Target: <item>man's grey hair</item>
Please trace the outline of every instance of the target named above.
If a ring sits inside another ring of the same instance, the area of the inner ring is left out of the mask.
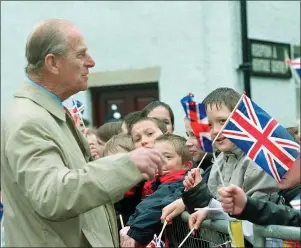
[[[32,32],[28,39],[26,46],[26,53],[27,65],[25,68],[25,72],[28,74],[40,74],[42,67],[43,69],[45,57],[49,54],[54,54],[63,57],[67,54],[68,48],[68,40],[63,27],[72,26],[72,23],[64,20],[56,19],[47,20],[38,25],[36,29]]]

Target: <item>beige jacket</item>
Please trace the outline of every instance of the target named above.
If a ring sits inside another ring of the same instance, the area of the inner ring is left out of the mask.
[[[5,216],[4,220],[5,238],[6,246],[59,247],[118,247],[118,234],[114,211],[112,203],[121,199],[126,191],[142,180],[142,176],[135,166],[129,161],[128,155],[116,155],[91,162],[89,147],[84,137],[78,131],[73,135],[66,122],[66,116],[62,106],[44,91],[32,84],[25,82],[23,86],[16,94],[3,120],[1,127],[1,161],[2,191]],[[75,139],[76,134],[79,141]]]
[[[249,159],[243,152],[243,151],[236,147],[232,152],[220,153],[213,165],[210,174],[207,185],[210,191],[214,197],[218,197],[218,189],[222,187],[222,183],[217,169],[220,168],[223,179],[225,186],[233,184],[242,188],[248,197],[259,197],[267,194],[271,192],[275,192],[279,190],[276,180],[259,167],[256,163]]]

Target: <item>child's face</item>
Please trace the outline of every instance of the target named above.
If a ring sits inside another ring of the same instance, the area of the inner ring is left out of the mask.
[[[218,105],[218,109],[215,103],[210,106],[208,105],[206,110],[209,124],[210,128],[210,134],[213,141],[223,126],[227,119],[231,113],[227,106],[223,105],[225,104]],[[222,135],[219,135],[218,139],[215,142],[216,148],[222,152],[230,151],[234,146],[234,144],[229,140]]]
[[[87,134],[87,139],[89,144],[92,144],[93,143],[96,147],[99,152],[100,156],[101,155],[103,154],[103,150],[104,148],[105,142],[104,142],[97,137],[97,136],[93,134],[89,134],[88,136]]]
[[[156,118],[160,119],[161,120],[166,124],[168,134],[169,133],[173,133],[173,129],[171,121],[171,118],[169,112],[166,108],[162,106],[158,106],[148,113],[147,117]]]
[[[290,170],[287,173],[282,179],[279,183],[279,188],[282,189],[286,189],[291,188],[301,183],[300,176],[300,156],[294,163]]]
[[[169,174],[174,172],[180,170],[187,168],[188,170],[187,165],[186,165],[182,163],[182,159],[176,152],[173,146],[167,141],[158,141],[154,144],[154,148],[157,149],[166,159],[167,161],[168,162],[163,165],[163,174]]]
[[[185,119],[185,126],[187,138],[186,146],[188,147],[190,153],[193,158],[193,161],[198,162],[202,159],[205,153],[201,150],[196,137],[193,131],[189,122],[189,120]]]
[[[149,120],[144,120],[146,121],[141,121],[133,125],[131,134],[132,136],[133,141],[136,148],[142,147],[146,147],[150,148],[154,145],[156,138],[163,134],[161,130],[157,127],[155,123]]]

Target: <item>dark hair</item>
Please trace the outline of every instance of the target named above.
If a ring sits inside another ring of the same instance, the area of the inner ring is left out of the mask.
[[[134,123],[138,120],[142,118],[141,117],[142,111],[134,111],[136,112],[132,112],[128,114],[124,117],[124,123],[126,124],[128,132],[130,131],[128,130],[131,130],[133,123]]]
[[[161,106],[168,110],[170,117],[173,130],[174,128],[174,115],[172,110],[170,106],[164,102],[162,102],[157,100],[152,102],[150,102],[147,106],[146,105],[142,111],[142,115],[143,117],[147,117],[150,112],[156,108]]]
[[[121,128],[122,122],[108,122],[110,123],[106,123],[98,128],[96,133],[99,138],[104,142],[106,142],[114,135],[116,135],[120,133],[121,132]]]
[[[160,136],[156,139],[156,142],[162,141],[167,142],[169,142],[174,148],[176,152],[181,158],[182,159],[182,163],[188,163],[186,162],[192,161],[192,157],[187,146],[186,145],[186,140],[184,137],[173,134],[171,134],[167,133]]]
[[[231,112],[232,112],[239,100],[241,96],[239,93],[234,90],[235,89],[225,87],[221,87],[214,90],[206,96],[202,103],[206,105],[206,109],[207,109],[209,105],[211,109],[213,104],[217,105],[216,106],[216,108],[220,108],[223,103]]]
[[[129,131],[130,135],[132,132],[133,126],[138,123],[144,121],[150,121],[154,123],[162,132],[163,134],[167,132],[167,128],[165,123],[161,120],[157,118],[145,117],[141,117],[141,118],[135,121],[132,125],[131,129]]]

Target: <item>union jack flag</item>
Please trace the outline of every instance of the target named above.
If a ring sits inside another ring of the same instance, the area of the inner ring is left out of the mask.
[[[300,193],[298,193],[298,194],[294,199],[290,201],[290,205],[295,209],[300,211]]]
[[[85,106],[84,106],[83,102],[82,104],[79,100],[76,100],[72,99],[72,102],[73,106],[72,111],[74,115],[78,115],[80,113],[82,115],[83,115]]]
[[[300,58],[297,58],[293,60],[287,59],[286,61],[291,67],[292,68],[295,70],[297,75],[298,75],[300,81]]]
[[[236,110],[232,113],[231,117],[222,132],[223,135],[229,139],[241,149],[242,149],[249,158],[254,161],[264,170],[279,182],[281,179],[291,167],[299,155],[299,145],[294,140],[292,136],[275,120],[244,94]]]
[[[190,123],[192,129],[197,139],[201,149],[206,152],[213,152],[212,142],[210,134],[210,127],[209,127],[207,115],[205,109],[205,105],[200,103],[196,103],[193,99],[194,95],[190,93],[189,94],[181,99],[181,103],[184,109],[186,116],[188,119]]]
[[[145,247],[148,248],[163,248],[165,247],[165,243],[161,240],[158,240],[158,238],[156,234],[155,233],[153,240]]]

